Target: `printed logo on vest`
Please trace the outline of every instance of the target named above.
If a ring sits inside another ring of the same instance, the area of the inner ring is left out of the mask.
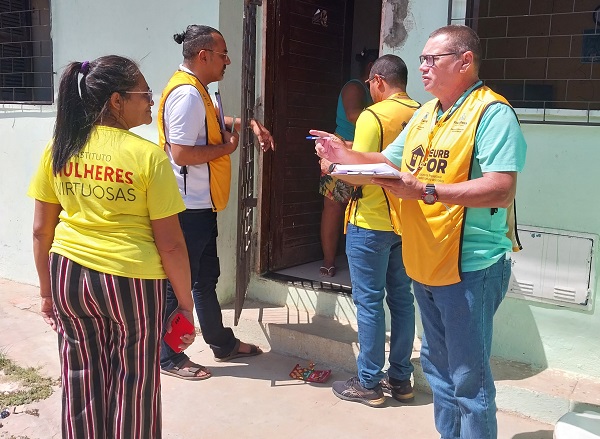
[[[428,118],[428,113],[425,113],[421,119],[417,124],[416,126],[416,130],[419,131],[425,129],[426,129],[426,125]]]
[[[405,161],[405,165],[411,173],[415,173],[420,168],[424,166],[429,173],[445,174],[448,164],[448,159],[450,156],[450,150],[434,149],[431,150],[426,162],[424,162],[425,158],[425,151],[422,145],[420,145],[413,149],[409,161]]]
[[[425,150],[422,145],[420,145],[413,149],[411,153],[410,160],[405,162],[406,166],[411,173],[413,173],[420,167],[423,160],[425,156]]]
[[[466,119],[467,115],[466,113],[463,113],[458,119],[453,122],[453,125],[451,129],[452,132],[463,132],[466,127],[468,123]]]

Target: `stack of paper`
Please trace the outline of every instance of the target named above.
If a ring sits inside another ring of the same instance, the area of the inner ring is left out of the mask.
[[[373,184],[369,181],[373,178],[400,178],[400,172],[393,167],[385,163],[377,163],[375,164],[336,165],[335,171],[330,174],[350,184],[356,185]]]

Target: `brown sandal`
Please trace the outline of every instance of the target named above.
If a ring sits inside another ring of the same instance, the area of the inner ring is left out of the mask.
[[[212,375],[208,368],[204,366],[191,362],[188,366],[184,366],[188,359],[183,364],[179,366],[175,366],[172,368],[167,370],[165,369],[161,369],[161,373],[165,375],[173,376],[181,379],[194,381],[199,380],[204,380],[210,378]]]
[[[216,362],[226,362],[238,358],[255,356],[263,353],[263,351],[257,346],[253,344],[247,343],[250,347],[250,352],[239,352],[240,342],[238,339],[234,348],[230,354],[224,357],[216,357],[214,358]]]

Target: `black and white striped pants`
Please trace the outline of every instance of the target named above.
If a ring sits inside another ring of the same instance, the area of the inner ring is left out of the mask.
[[[111,439],[161,438],[161,410],[159,360],[159,344],[161,336],[165,281],[128,278],[106,274],[85,268],[63,256],[52,253],[50,259],[53,301],[58,322],[59,346],[63,395],[62,400],[62,438]]]

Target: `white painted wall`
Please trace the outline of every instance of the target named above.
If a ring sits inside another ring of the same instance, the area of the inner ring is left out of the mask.
[[[430,1],[425,3],[414,0],[383,0],[382,15],[382,54],[390,53],[401,57],[405,62],[408,68],[408,78],[407,93],[414,99],[422,103],[432,99],[431,95],[423,90],[419,68],[418,59],[430,33],[437,28],[447,24],[447,7],[445,0]],[[389,41],[390,37],[399,33],[406,33],[406,38],[400,45],[392,47],[385,41]],[[405,8],[407,11],[406,18],[401,18]]]
[[[231,62],[226,71],[225,77],[219,84],[219,88],[222,95],[223,105],[227,115],[241,117],[241,87],[243,16],[243,0],[221,0],[219,10],[219,29],[222,33],[226,41]],[[221,270],[218,287],[218,295],[222,302],[228,302],[233,300],[235,296],[236,254],[237,239],[238,199],[237,195],[238,189],[239,153],[232,154],[232,173],[230,198],[227,208],[219,214],[218,229],[219,229],[218,248]]]
[[[533,125],[523,124],[523,129],[528,145],[527,159],[525,169],[519,176],[517,199],[517,215],[520,224],[600,235],[600,210],[596,202],[595,189],[599,186],[595,164],[600,161],[598,142],[600,127],[582,127],[559,125]],[[600,377],[600,322],[597,300],[600,284],[597,279],[592,285],[592,308],[588,311],[542,304],[516,299],[507,299],[501,306],[496,318],[494,354],[511,359],[528,362],[543,367],[549,367]],[[596,272],[598,272],[598,247],[594,252]]]

